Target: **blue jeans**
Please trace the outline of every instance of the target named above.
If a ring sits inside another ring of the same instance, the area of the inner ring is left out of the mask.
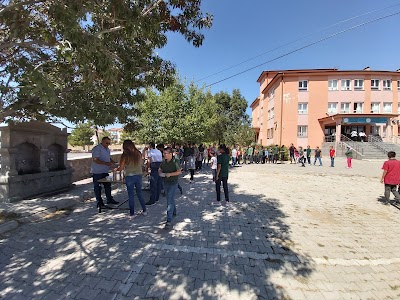
[[[317,158],[321,167],[322,166],[322,162],[321,157],[315,157],[314,164],[315,165],[317,161]]]
[[[111,194],[111,183],[99,183],[98,180],[105,178],[110,174],[106,173],[101,173],[99,174],[92,174],[94,188],[95,198],[96,196],[97,205],[104,204],[104,203],[101,197],[101,188],[100,184],[103,184],[106,196],[108,202],[113,200],[113,198]]]
[[[167,222],[171,222],[173,217],[173,214],[176,213],[175,195],[178,185],[178,183],[170,183],[164,182],[164,189],[166,194],[167,202]]]
[[[128,195],[130,214],[132,217],[134,214],[134,190],[136,190],[136,194],[138,198],[141,205],[142,209],[145,213],[146,207],[144,201],[144,199],[142,193],[142,175],[134,175],[132,176],[126,176],[125,179]]]
[[[161,178],[159,177],[158,170],[161,163],[162,162],[154,162],[156,163],[151,163],[150,168],[151,166],[150,181],[150,202],[157,202],[159,199],[161,191]]]
[[[334,167],[334,157],[329,158],[331,159],[331,167]]]
[[[236,165],[237,161],[237,158],[236,157],[232,157],[232,166]]]

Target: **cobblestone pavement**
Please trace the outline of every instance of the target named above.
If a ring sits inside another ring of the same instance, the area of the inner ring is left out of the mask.
[[[381,162],[355,162],[353,170],[344,169],[345,161],[338,158],[335,168],[313,166],[302,168],[297,165],[248,165],[231,170],[229,184],[232,206],[211,206],[210,202],[216,197],[208,169],[196,174],[194,184],[188,184],[187,174],[181,181],[185,194],[177,199],[178,213],[172,230],[164,230],[166,201],[163,196],[156,205],[149,207],[149,214],[129,221],[126,210],[109,210],[97,215],[93,201],[79,205],[72,213],[24,225],[0,237],[0,298],[5,299],[246,299],[400,299],[400,209],[382,203],[383,188],[379,181]],[[127,197],[123,187],[116,191],[116,198],[121,201]]]

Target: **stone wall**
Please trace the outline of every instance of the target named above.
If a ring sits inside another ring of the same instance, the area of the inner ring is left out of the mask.
[[[67,160],[70,166],[73,170],[72,178],[72,182],[74,182],[91,177],[91,172],[90,174],[91,168],[92,160],[91,156],[86,158],[79,158]],[[119,162],[121,154],[112,154],[111,157],[115,162]]]

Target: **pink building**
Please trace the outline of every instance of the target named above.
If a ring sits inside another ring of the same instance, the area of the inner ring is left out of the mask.
[[[281,71],[263,71],[257,81],[260,85],[260,96],[254,100],[250,106],[252,110],[252,125],[256,133],[255,142],[265,145],[275,144],[286,145],[293,143],[297,146],[320,146],[328,137],[340,140],[341,134],[349,136],[352,131],[363,132],[367,135],[381,136],[384,141],[390,141],[393,136],[397,137],[399,130],[398,126],[400,109],[399,99],[400,87],[400,70],[395,71],[375,71],[365,68],[364,70],[352,71],[343,71],[336,69],[289,70]]]

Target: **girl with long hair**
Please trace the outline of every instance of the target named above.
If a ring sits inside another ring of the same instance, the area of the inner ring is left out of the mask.
[[[137,149],[133,141],[129,140],[124,140],[123,145],[123,153],[121,156],[119,167],[114,170],[117,171],[125,170],[125,181],[127,189],[130,213],[130,217],[132,218],[135,216],[134,203],[134,190],[136,190],[136,194],[143,210],[142,215],[147,215],[146,207],[142,193],[142,170],[143,160],[141,152]]]

